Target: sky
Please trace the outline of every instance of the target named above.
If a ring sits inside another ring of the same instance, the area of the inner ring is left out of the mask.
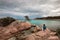
[[[29,16],[31,18],[41,17],[54,16],[60,16],[60,0],[0,0],[0,17],[7,17],[8,16],[16,18],[23,18],[25,16]]]

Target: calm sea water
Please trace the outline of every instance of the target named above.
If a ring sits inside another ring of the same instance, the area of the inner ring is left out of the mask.
[[[40,24],[44,24],[48,27],[46,28],[49,28],[53,29],[60,28],[60,20],[31,20],[29,21],[31,24],[42,25]]]

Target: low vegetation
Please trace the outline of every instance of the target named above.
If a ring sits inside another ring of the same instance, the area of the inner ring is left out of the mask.
[[[60,37],[60,29],[59,27],[56,31],[58,36]]]
[[[15,21],[15,19],[10,17],[5,17],[7,18],[0,18],[0,26],[3,26],[4,27],[8,25],[14,21]]]

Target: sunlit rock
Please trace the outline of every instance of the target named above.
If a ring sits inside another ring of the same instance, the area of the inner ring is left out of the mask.
[[[58,36],[51,36],[47,39],[50,40],[59,40]]]
[[[34,36],[32,35],[31,35],[25,38],[27,39],[24,40],[35,40]]]
[[[28,22],[20,22],[16,21],[7,26],[3,28],[0,28],[0,40],[4,40],[10,38],[8,37],[15,36],[12,34],[15,34],[20,31],[25,30],[31,27],[31,24]]]

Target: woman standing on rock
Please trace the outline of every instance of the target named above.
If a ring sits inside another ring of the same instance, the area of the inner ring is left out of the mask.
[[[43,26],[42,30],[45,31],[46,29],[46,27],[44,23]]]

